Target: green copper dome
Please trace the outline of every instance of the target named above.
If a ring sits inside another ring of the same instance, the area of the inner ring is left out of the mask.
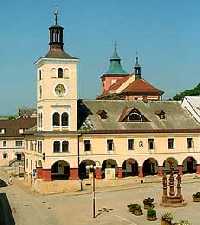
[[[121,59],[118,55],[116,46],[116,42],[115,44],[114,51],[112,57],[110,59],[110,63],[108,71],[107,70],[106,74],[127,74],[127,72],[123,70],[121,63]]]

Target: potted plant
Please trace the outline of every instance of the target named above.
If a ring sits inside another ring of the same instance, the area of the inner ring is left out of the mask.
[[[161,225],[172,225],[173,215],[171,213],[167,212],[168,213],[164,213],[161,217]]]
[[[143,200],[144,208],[145,209],[154,208],[154,202],[153,204],[154,200],[154,199],[149,197]]]
[[[155,210],[151,208],[150,207],[147,211],[147,220],[154,221],[157,219],[156,216],[156,210]]]
[[[141,206],[138,204],[130,204],[129,206],[128,204],[129,211],[135,215],[137,215],[138,216],[143,214],[142,211]]]
[[[200,192],[197,192],[193,194],[193,201],[196,202],[200,202]]]

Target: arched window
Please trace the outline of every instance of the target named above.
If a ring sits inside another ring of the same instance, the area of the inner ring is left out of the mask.
[[[68,113],[64,112],[62,115],[61,122],[62,120],[62,126],[69,126],[69,118]]]
[[[43,123],[43,117],[41,112],[40,117],[40,126],[42,129]]]
[[[62,152],[68,152],[69,150],[69,142],[67,141],[63,141],[62,144]]]
[[[42,78],[42,73],[40,69],[39,71],[39,80],[43,79]]]
[[[64,69],[60,68],[58,70],[58,78],[63,78],[63,70]]]
[[[60,116],[58,112],[55,112],[53,115],[53,126],[60,126]]]
[[[42,98],[42,86],[40,86],[39,89],[39,98]]]
[[[60,152],[60,141],[54,141],[53,146],[53,152]]]

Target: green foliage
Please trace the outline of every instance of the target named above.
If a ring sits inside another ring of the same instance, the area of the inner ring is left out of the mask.
[[[129,206],[128,204],[129,211],[136,215],[142,215],[142,210],[140,205],[138,204],[130,204]]]
[[[153,208],[154,208],[154,204],[153,201],[154,203],[154,198],[151,198],[149,197],[143,200],[144,208],[144,209]]]
[[[162,220],[170,222],[173,220],[173,215],[171,214],[173,213],[167,212],[163,214],[161,218],[162,218]]]
[[[186,90],[184,90],[184,91],[177,94],[173,97],[173,100],[179,101],[180,100],[184,100],[182,99],[186,96],[199,96],[200,94],[200,82],[197,86],[192,89]]]
[[[147,217],[156,217],[156,210],[155,210],[151,208],[149,208],[147,212]]]
[[[200,192],[197,192],[193,194],[193,198],[200,198]]]
[[[13,120],[17,118],[14,116],[8,116],[8,120]]]

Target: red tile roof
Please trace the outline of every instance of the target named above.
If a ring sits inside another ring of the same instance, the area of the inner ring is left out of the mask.
[[[125,93],[129,92],[134,93],[138,93],[136,94],[141,93],[157,94],[161,94],[164,93],[160,90],[156,88],[149,83],[143,79],[139,79],[134,81],[133,82],[121,92]]]

